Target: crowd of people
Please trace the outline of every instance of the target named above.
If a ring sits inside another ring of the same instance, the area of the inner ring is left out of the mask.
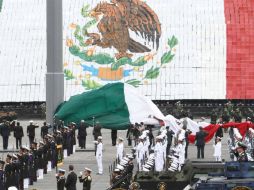
[[[76,138],[75,130],[77,126],[74,122],[65,127],[62,122],[55,126],[51,126],[45,122],[41,128],[40,141],[36,141],[35,131],[39,126],[32,121],[30,121],[26,131],[29,138],[29,146],[24,146],[22,143],[22,138],[24,135],[23,128],[19,122],[14,122],[4,121],[0,126],[0,132],[3,138],[3,148],[8,149],[8,138],[12,130],[16,141],[16,147],[19,151],[13,154],[8,153],[5,158],[0,159],[0,190],[7,190],[10,188],[15,188],[19,190],[27,188],[39,179],[43,179],[43,175],[55,168],[62,163],[65,156],[69,156],[75,152]],[[64,170],[58,168],[57,181],[57,190],[63,190],[65,188],[69,190],[73,189],[72,184],[70,184],[74,179],[68,176],[65,181]],[[81,121],[78,127],[79,128],[78,133],[79,144],[81,148],[86,148],[85,140],[86,134],[86,126],[83,120]],[[91,181],[90,173],[93,172],[87,167],[79,177],[80,182],[84,184],[84,186],[89,186],[89,181]],[[70,165],[70,170],[73,169]],[[51,132],[48,131],[52,128]],[[62,185],[64,180],[64,186]]]

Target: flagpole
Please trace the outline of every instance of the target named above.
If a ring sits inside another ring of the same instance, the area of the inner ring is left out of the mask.
[[[64,98],[64,85],[63,62],[63,31],[62,0],[47,0],[46,10],[47,12],[47,62],[46,85],[46,122],[53,124],[53,116],[55,111],[59,104],[63,102]]]

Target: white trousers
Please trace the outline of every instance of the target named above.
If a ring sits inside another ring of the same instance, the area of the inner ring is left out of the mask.
[[[96,156],[96,158],[98,169],[98,173],[101,174],[103,173],[103,169],[102,160],[102,156]]]

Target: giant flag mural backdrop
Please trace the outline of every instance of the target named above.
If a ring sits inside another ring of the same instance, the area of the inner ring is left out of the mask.
[[[63,0],[64,34],[63,44],[64,50],[65,99],[82,92],[98,88],[108,83],[123,82],[134,86],[143,94],[154,100],[185,99],[253,99],[254,95],[254,53],[254,1],[222,0],[124,0],[109,0],[105,1],[95,0]],[[0,97],[0,102],[23,101],[45,101],[46,44],[46,1],[42,0],[3,0],[2,10],[0,14],[0,63],[1,69],[0,88],[1,92]]]

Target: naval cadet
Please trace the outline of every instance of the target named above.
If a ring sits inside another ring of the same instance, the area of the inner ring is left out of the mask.
[[[98,172],[97,175],[102,175],[103,173],[102,157],[103,150],[102,137],[103,136],[98,136],[98,142],[96,148],[96,159],[98,168]]]
[[[12,157],[9,153],[6,158],[6,162],[4,171],[5,179],[5,188],[6,190],[10,187],[14,185],[13,174],[13,170],[11,162]]]
[[[58,174],[56,174],[57,184],[57,190],[64,190],[65,184],[65,179],[66,181],[64,174],[65,176],[65,170],[61,169],[58,169]]]
[[[118,140],[118,142],[116,146],[117,150],[117,154],[116,157],[119,162],[122,160],[124,151],[124,147],[123,138],[119,137]]]
[[[80,183],[83,183],[83,190],[91,190],[91,184],[92,180],[91,175],[92,170],[88,168],[85,168],[84,172],[81,172],[81,176],[79,176],[79,179]]]

